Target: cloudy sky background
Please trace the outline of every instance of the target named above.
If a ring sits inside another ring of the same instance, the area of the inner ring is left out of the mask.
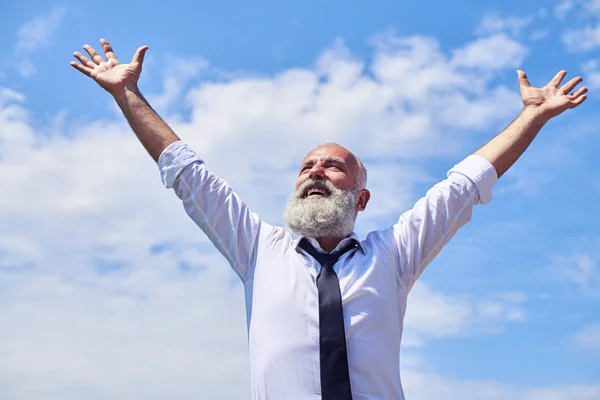
[[[591,91],[585,105],[550,122],[516,166],[498,182],[492,203],[475,211],[474,218],[429,267],[411,293],[402,352],[402,377],[409,400],[466,399],[584,400],[600,398],[600,248],[598,201],[600,195],[598,90],[600,86],[600,2],[596,0],[448,2],[318,2],[170,2],[168,7],[150,2],[8,2],[0,4],[0,374],[0,399],[244,399],[250,395],[242,285],[197,227],[186,216],[175,195],[162,187],[157,167],[139,144],[106,92],[68,65],[74,51],[107,37],[121,61],[128,61],[138,45],[149,45],[140,89],[181,137],[267,221],[278,225],[301,158],[320,141],[335,140],[355,151],[367,164],[372,200],[356,225],[359,235],[390,225],[450,168],[503,129],[520,112],[515,69],[524,68],[534,85],[542,86],[563,68],[571,77],[582,74]]]

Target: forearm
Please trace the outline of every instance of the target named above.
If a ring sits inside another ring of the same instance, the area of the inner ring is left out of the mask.
[[[503,175],[518,159],[525,151],[548,120],[540,115],[535,108],[529,108],[525,107],[516,119],[502,132],[478,150],[475,154],[488,160],[494,167],[499,177]]]
[[[120,94],[114,96],[114,97],[132,129],[152,158],[157,161],[163,150],[172,143],[181,140],[161,117],[156,113],[142,95],[137,87],[125,88]]]

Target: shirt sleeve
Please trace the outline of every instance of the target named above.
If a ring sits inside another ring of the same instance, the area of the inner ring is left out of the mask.
[[[413,208],[400,216],[399,221],[392,227],[395,240],[398,246],[400,258],[398,268],[399,276],[402,282],[407,288],[411,288],[426,267],[456,233],[462,227],[471,219],[473,207],[478,204],[488,204],[492,198],[492,189],[498,178],[494,167],[484,158],[475,155],[471,155],[464,160],[450,169],[445,180],[440,182],[428,191],[425,196],[417,201]]]
[[[203,230],[210,240],[228,261],[234,270],[245,283],[253,273],[256,256],[258,241],[261,229],[267,229],[269,224],[262,224],[257,215],[251,212],[247,206],[229,186],[226,182],[209,171],[200,157],[183,142],[177,141],[168,146],[159,157],[158,164],[163,184],[168,189],[173,188],[177,196],[182,200],[185,211],[198,226]]]

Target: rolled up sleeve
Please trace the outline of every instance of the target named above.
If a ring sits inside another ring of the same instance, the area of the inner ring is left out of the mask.
[[[163,185],[168,189],[172,188],[175,182],[179,177],[185,167],[194,162],[204,162],[185,142],[177,141],[168,146],[161,154],[158,160],[158,165]]]
[[[492,201],[492,190],[498,179],[498,177],[495,169],[491,163],[483,157],[476,155],[470,155],[464,160],[449,170],[447,175],[449,178],[452,173],[459,173],[470,179],[476,186],[479,198],[479,202],[482,204],[486,204]]]

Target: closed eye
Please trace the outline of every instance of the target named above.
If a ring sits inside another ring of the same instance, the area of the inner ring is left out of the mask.
[[[325,167],[335,169],[343,172],[344,170],[343,166],[340,163],[334,162],[330,163],[327,163],[329,164]]]

